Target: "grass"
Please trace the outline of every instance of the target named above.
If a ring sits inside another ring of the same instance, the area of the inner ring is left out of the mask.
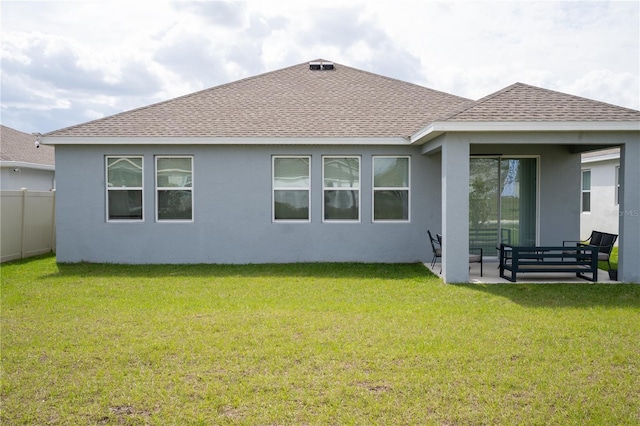
[[[3,264],[1,308],[2,424],[227,424],[231,425],[320,424],[580,424],[639,424],[640,413],[640,285],[579,284],[446,285],[420,265],[324,264],[224,266],[217,265],[141,266],[85,264],[56,264],[54,256]]]

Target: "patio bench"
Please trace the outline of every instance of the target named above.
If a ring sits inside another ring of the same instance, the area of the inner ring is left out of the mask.
[[[598,247],[577,242],[576,246],[513,246],[505,244],[500,245],[499,269],[500,277],[516,283],[517,273],[537,273],[568,272],[575,273],[577,277],[591,281],[596,282],[598,275]],[[591,274],[590,278],[585,274]],[[509,274],[504,273],[509,270]]]

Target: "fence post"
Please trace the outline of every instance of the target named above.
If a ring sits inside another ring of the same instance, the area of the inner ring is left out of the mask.
[[[21,188],[22,194],[22,216],[21,221],[22,219],[21,240],[21,246],[20,250],[21,254],[21,259],[25,258],[26,233],[26,204],[26,200],[28,188]]]

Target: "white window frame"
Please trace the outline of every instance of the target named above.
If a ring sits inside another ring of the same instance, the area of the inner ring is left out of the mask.
[[[587,214],[591,212],[592,197],[591,196],[591,188],[592,184],[591,183],[592,173],[591,169],[582,169],[581,172],[581,187],[580,185],[581,191],[580,203],[581,205],[581,214]],[[589,172],[590,180],[589,185],[589,189],[584,189],[584,178],[585,172]],[[589,210],[584,210],[584,194],[589,192]]]
[[[155,199],[155,221],[159,223],[193,223],[195,218],[195,210],[194,206],[195,202],[195,178],[194,155],[156,155],[154,161]],[[191,162],[191,187],[158,187],[158,159],[179,159],[181,158],[188,158]],[[170,190],[181,191],[191,191],[191,219],[160,219],[158,213],[159,191],[172,191]]]
[[[411,156],[407,155],[376,155],[372,157],[372,168],[371,173],[372,179],[371,184],[372,188],[371,211],[372,223],[409,223],[411,219]],[[391,158],[395,159],[406,158],[408,161],[408,183],[407,181],[408,186],[404,187],[375,187],[375,163],[376,159],[383,159],[385,158]],[[375,191],[402,191],[407,190],[408,206],[407,219],[395,219],[389,220],[381,219],[375,220]]]
[[[312,203],[311,192],[311,169],[312,167],[310,155],[272,155],[272,169],[271,173],[272,181],[272,194],[271,207],[272,213],[271,217],[273,223],[310,223],[312,211],[311,207]],[[297,159],[306,159],[309,165],[308,178],[308,187],[275,187],[275,163],[277,159],[284,159],[282,158]],[[302,191],[306,190],[308,194],[308,215],[307,219],[276,219],[275,214],[275,191]]]
[[[361,222],[362,212],[361,196],[362,188],[362,157],[359,155],[326,155],[322,157],[322,213],[322,222],[329,223],[357,223]],[[358,219],[325,219],[325,191],[353,191],[357,189],[358,195]],[[325,160],[330,159],[358,159],[358,188],[348,187],[325,187]]]
[[[144,155],[106,155],[105,159],[105,218],[107,223],[137,223],[144,222],[145,217],[144,198]],[[119,190],[141,190],[142,206],[142,214],[140,219],[109,219],[109,191],[118,191]],[[109,187],[109,171],[108,167],[109,163],[109,159],[128,159],[134,158],[141,159],[141,163],[142,171],[141,169],[142,178],[140,187]]]

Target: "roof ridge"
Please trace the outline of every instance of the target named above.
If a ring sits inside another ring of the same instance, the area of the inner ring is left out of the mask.
[[[451,97],[453,97],[464,100],[471,101],[471,99],[432,88],[415,83],[407,81],[392,77],[387,76],[369,71],[356,68],[339,63],[334,62],[334,64],[347,68],[360,73],[366,74],[391,81],[414,86],[418,87],[422,89],[426,89],[432,92],[437,93]]]
[[[77,127],[95,123],[137,111],[141,111],[162,105],[167,103],[200,95],[207,92],[254,79],[302,65],[307,62],[302,63],[266,72],[255,75],[213,86],[193,92],[160,101],[147,105],[125,110],[120,112],[96,119],[76,124],[48,132],[41,136],[50,136],[56,133],[73,129]],[[323,59],[317,59],[320,61]]]
[[[547,92],[569,97],[577,99],[591,102],[596,103],[610,107],[614,107],[619,109],[623,109],[632,112],[640,112],[640,110],[636,110],[632,108],[622,106],[590,98],[556,90],[546,88],[523,83],[517,83],[513,86],[518,85],[525,86],[534,89]]]
[[[338,63],[331,71],[316,70],[310,63],[318,62],[334,63],[325,59],[316,59],[232,81],[84,123],[47,133],[53,144],[58,137],[111,137],[115,138],[213,137],[227,138],[242,137],[406,137],[434,122],[489,121],[638,121],[640,112],[614,106],[606,106],[601,102],[549,90],[517,82],[477,100],[468,99],[411,82]]]
[[[333,62],[337,67],[355,75],[359,75],[371,81],[376,80],[381,84],[391,84],[404,86],[401,92],[409,92],[422,93],[423,98],[432,98],[440,99],[441,111],[446,104],[458,104],[470,101],[470,99],[420,85],[416,83],[406,81],[338,63],[323,58],[319,58],[285,67],[246,77],[241,79],[228,82],[150,104],[126,110],[90,121],[77,124],[48,132],[44,136],[56,137],[62,135],[76,132],[76,129],[83,128],[87,126],[100,126],[104,123],[116,121],[130,114],[145,113],[156,108],[161,108],[176,102],[180,103],[184,102],[188,103],[190,99],[197,99],[204,96],[215,96],[225,90],[231,90],[235,87],[242,88],[244,84],[262,79],[280,73],[289,73],[306,66],[311,62]],[[433,120],[429,116],[423,121],[427,123]]]
[[[474,101],[473,100],[467,104],[459,108],[453,110],[449,115],[445,116],[440,120],[435,121],[449,121],[454,117],[463,113],[488,101],[496,97],[514,89],[515,87],[522,86],[530,86],[521,82],[517,82],[508,86]],[[529,87],[535,87],[534,85]]]
[[[336,65],[342,67],[347,68],[355,72],[368,75],[377,78],[381,78],[388,81],[395,82],[416,87],[424,90],[426,89],[432,93],[437,94],[470,102],[473,100],[457,95],[446,92],[403,80],[396,78],[387,76],[358,68],[353,67],[336,62],[331,61]],[[436,120],[426,120],[426,122],[422,123],[420,127],[421,128]],[[326,61],[323,59],[317,59],[316,61]]]
[[[453,110],[447,115],[436,121],[455,121],[456,117],[461,115],[480,106],[485,103],[490,101],[518,88],[523,88],[533,90],[538,92],[562,96],[562,97],[577,100],[583,102],[587,102],[621,110],[634,113],[640,112],[634,109],[608,103],[555,90],[549,89],[520,82],[516,82],[506,87],[472,102],[466,104],[459,108]]]

